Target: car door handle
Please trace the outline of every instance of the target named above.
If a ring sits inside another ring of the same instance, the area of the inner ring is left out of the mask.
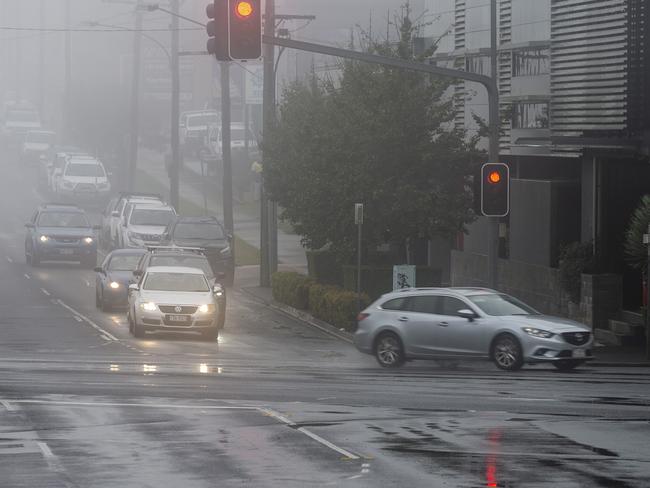
[[[448,322],[444,321],[440,322],[437,324],[442,327],[446,327],[450,324]]]
[[[397,319],[402,322],[406,322],[408,321],[408,317],[404,316],[402,316]]]

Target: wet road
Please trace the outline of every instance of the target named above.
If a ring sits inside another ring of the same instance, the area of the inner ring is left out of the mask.
[[[74,265],[51,265],[32,269],[23,262],[24,223],[44,196],[33,190],[36,175],[5,155],[0,161],[4,173],[0,183],[0,418],[0,485],[4,487],[114,487],[301,486],[524,487],[650,487],[650,369],[589,367],[567,374],[543,367],[528,368],[516,374],[502,373],[488,363],[443,364],[415,362],[398,371],[381,370],[370,357],[359,355],[352,347],[264,307],[237,289],[230,291],[226,330],[217,344],[182,335],[151,335],[141,341],[130,336],[123,314],[105,314],[94,308],[94,273]]]

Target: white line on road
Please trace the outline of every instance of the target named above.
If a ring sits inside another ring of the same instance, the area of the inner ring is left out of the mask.
[[[147,408],[181,409],[196,410],[204,409],[207,410],[259,410],[259,408],[254,406],[216,405],[197,405],[175,404],[136,403],[123,403],[101,402],[84,402],[62,401],[47,400],[25,399],[11,401],[14,403],[27,404],[66,406],[95,407],[124,407]]]
[[[85,285],[88,287],[92,286],[91,285],[89,281],[90,280],[83,280],[85,281]]]
[[[44,458],[53,458],[55,457],[53,453],[49,447],[45,442],[40,442],[40,440],[37,444],[43,454]]]
[[[119,341],[119,339],[114,336],[109,332],[105,330],[90,319],[66,304],[61,300],[56,300],[60,305],[79,317],[89,325],[101,333],[109,338],[113,341]]]
[[[74,319],[78,322],[83,322],[83,319],[80,317],[76,315],[75,314]]]
[[[0,400],[0,404],[9,412],[15,412],[19,410],[8,401],[4,400]]]
[[[14,262],[12,258],[8,256],[6,256],[6,260],[10,263],[13,263]]]
[[[103,339],[107,341],[111,341],[111,339],[105,335],[101,335],[102,339]]]
[[[272,417],[281,422],[308,436],[317,442],[335,451],[349,459],[355,460],[360,458],[360,457],[334,444],[303,427],[299,427],[293,422],[276,411],[266,408],[257,408],[260,412]]]
[[[31,279],[30,274],[29,276],[26,272],[24,275],[24,277],[27,279]]]
[[[50,296],[50,294],[46,289],[42,288],[41,289],[41,290],[45,295]]]

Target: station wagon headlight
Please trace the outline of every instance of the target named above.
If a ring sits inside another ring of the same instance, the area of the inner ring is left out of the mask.
[[[42,242],[47,242],[49,241],[49,237],[45,235],[41,235],[39,239],[41,243]]]
[[[203,304],[198,307],[198,312],[201,313],[210,313],[214,311],[214,305],[210,304]]]
[[[529,335],[535,337],[541,338],[545,338],[547,339],[553,337],[555,334],[551,332],[545,330],[534,328],[529,327],[525,327],[521,329]]]
[[[93,242],[93,238],[91,237],[86,237],[83,239],[84,243],[88,244],[92,244]]]
[[[150,311],[150,312],[158,310],[157,309],[157,307],[155,303],[151,302],[143,302],[145,303],[141,303],[140,306],[144,311]]]

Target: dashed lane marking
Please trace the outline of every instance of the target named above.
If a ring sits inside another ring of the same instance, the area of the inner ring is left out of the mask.
[[[73,308],[69,306],[59,299],[57,303],[71,312],[77,317],[81,318],[85,322],[103,335],[104,335],[113,341],[119,342],[119,339],[98,325],[93,321],[84,315]]]
[[[31,279],[31,276],[26,273],[25,272],[24,277],[27,279]]]
[[[50,292],[49,293],[46,289],[42,288],[41,287],[41,291],[47,296],[50,296],[51,295]]]
[[[279,413],[271,409],[265,408],[258,408],[259,411],[300,432],[328,448],[346,457],[348,459],[357,460],[361,457],[336,445],[303,427],[299,427],[293,422]]]
[[[0,404],[9,412],[17,412],[18,410],[18,408],[17,408],[8,401],[4,400],[0,400]]]
[[[13,263],[14,262],[12,258],[8,256],[6,256],[6,260],[10,263]]]
[[[80,317],[76,315],[75,314],[74,319],[79,322],[83,322],[83,319]]]

